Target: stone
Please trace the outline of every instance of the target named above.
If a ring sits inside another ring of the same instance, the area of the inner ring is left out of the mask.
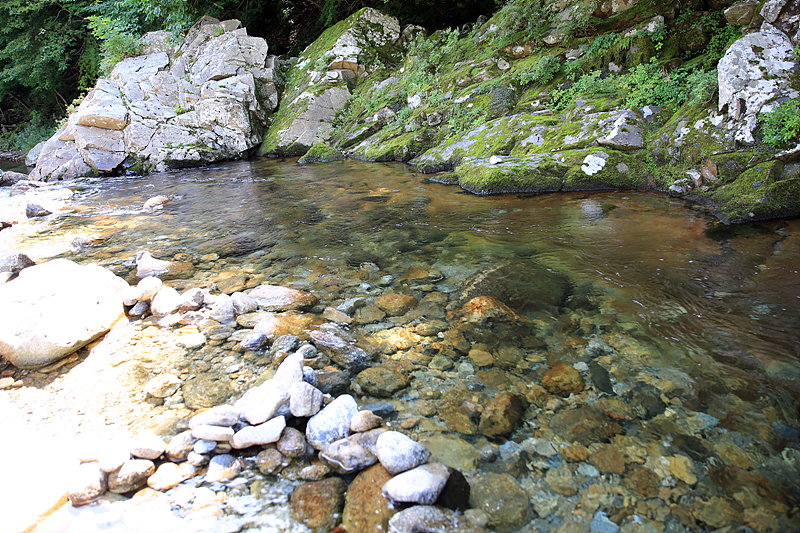
[[[365,369],[372,358],[362,349],[356,346],[354,340],[344,330],[333,324],[324,324],[317,330],[312,330],[309,335],[315,346],[337,364],[352,372],[358,372]]]
[[[394,502],[401,503],[415,503],[425,505],[432,505],[439,497],[449,477],[448,468],[438,463],[428,463],[400,473],[385,483],[382,490],[384,496]]]
[[[191,409],[200,409],[213,407],[223,403],[231,397],[235,391],[232,385],[230,378],[225,375],[212,372],[207,372],[190,379],[184,383],[183,388],[184,404]]]
[[[209,441],[230,442],[234,435],[234,431],[231,427],[226,427],[210,425],[204,425],[200,424],[192,428],[192,436],[196,439]]]
[[[638,117],[630,109],[617,112],[612,128],[606,136],[597,139],[598,144],[622,150],[634,150],[643,148],[643,139]]]
[[[470,498],[470,502],[473,508],[483,511],[489,516],[489,523],[496,531],[503,532],[513,531],[521,527],[529,521],[529,495],[514,478],[507,474],[501,474],[487,473],[480,477],[473,483]]]
[[[176,393],[182,384],[182,381],[176,376],[172,374],[162,374],[153,378],[146,383],[144,387],[145,392],[150,395],[157,398],[165,398],[171,396]]]
[[[342,524],[346,530],[356,532],[388,531],[389,521],[396,511],[387,498],[383,496],[381,488],[393,477],[380,464],[376,464],[358,474],[353,480],[347,490],[342,518]]]
[[[549,393],[565,397],[575,393],[580,393],[584,388],[584,382],[582,377],[578,371],[571,366],[563,363],[559,363],[550,369],[545,375],[542,380],[542,385]]]
[[[484,409],[481,414],[479,427],[478,430],[484,435],[490,438],[494,438],[499,436],[510,435],[521,421],[527,405],[525,398],[521,395],[507,392],[502,392],[495,396]]]
[[[717,67],[718,73],[719,91],[718,108],[720,112],[727,109],[727,113],[735,122],[735,139],[750,144],[754,143],[753,130],[757,127],[759,114],[765,105],[782,97],[796,98],[800,95],[791,87],[789,78],[797,64],[793,57],[793,46],[789,37],[767,22],[762,24],[760,31],[746,34],[731,45],[720,60]]]
[[[240,411],[232,406],[224,405],[220,405],[201,412],[193,416],[189,421],[189,426],[191,430],[198,425],[206,425],[230,427],[236,424],[240,418]]]
[[[151,300],[159,291],[163,287],[163,282],[158,277],[152,276],[148,276],[143,278],[137,283],[134,298],[138,301],[144,301]]]
[[[164,196],[156,196],[151,198],[150,198],[143,204],[142,211],[150,212],[155,211],[162,209],[165,205],[171,201],[170,197]]]
[[[155,466],[153,462],[149,460],[139,459],[132,459],[124,462],[120,468],[113,472],[109,473],[108,480],[108,491],[120,494],[130,492],[139,488],[145,485],[148,477],[152,475],[155,471]]]
[[[382,434],[378,439],[376,445],[376,455],[383,466],[392,474],[398,474],[422,464],[430,457],[430,451],[423,445],[414,441],[405,435],[395,431],[389,431]]]
[[[165,279],[188,278],[194,273],[194,267],[192,263],[188,262],[174,262],[161,260],[154,258],[149,252],[141,251],[136,253],[137,277],[141,279],[146,277],[153,276]]]
[[[271,285],[259,285],[248,294],[256,303],[258,307],[266,311],[277,312],[292,310],[304,310],[313,307],[318,301],[317,297],[310,293],[295,289]]]
[[[131,455],[137,458],[153,460],[157,459],[165,452],[166,444],[163,439],[151,431],[141,431],[132,438],[130,445],[130,451]]]
[[[240,292],[234,292],[231,296],[231,300],[236,316],[253,312],[257,310],[258,306],[254,299],[248,295]]]
[[[203,305],[204,299],[204,293],[202,289],[198,288],[190,288],[182,293],[177,306],[178,310],[183,311],[191,311],[199,309]]]
[[[462,312],[465,320],[472,323],[483,324],[489,321],[505,322],[512,321],[520,321],[521,317],[509,307],[501,302],[489,296],[479,296],[468,301],[462,308]]]
[[[414,533],[423,531],[434,533],[486,533],[485,529],[468,516],[455,513],[451,510],[433,506],[418,505],[401,511],[393,516],[389,522],[389,533]]]
[[[304,434],[300,431],[292,427],[287,426],[283,431],[281,436],[276,445],[279,452],[288,457],[295,458],[305,455],[307,448],[307,443]]]
[[[231,324],[235,322],[236,318],[236,314],[232,298],[226,294],[221,294],[216,300],[209,311],[208,318],[216,321],[222,324]]]
[[[290,499],[293,514],[296,519],[313,531],[332,531],[340,521],[345,499],[346,483],[341,478],[335,477],[301,484],[294,491]]]
[[[379,416],[368,410],[361,410],[352,417],[350,427],[351,432],[356,433],[365,432],[380,427],[384,420]]]
[[[410,381],[407,373],[400,370],[397,366],[382,365],[377,367],[368,368],[360,372],[356,377],[356,381],[361,388],[367,393],[372,396],[380,398],[385,398],[389,397],[396,392],[405,388],[409,385]]]
[[[436,461],[454,469],[463,470],[467,471],[476,468],[481,458],[480,452],[470,443],[456,436],[431,434],[419,441],[429,450]]]
[[[306,439],[315,449],[320,450],[332,442],[350,435],[350,422],[352,418],[358,411],[357,402],[349,395],[341,395],[308,420],[306,431]]]
[[[318,481],[326,477],[330,473],[330,469],[328,466],[321,464],[314,464],[304,468],[300,472],[300,478],[306,481]]]
[[[3,319],[0,323],[0,351],[8,361],[19,368],[36,368],[55,362],[72,353],[106,332],[120,319],[124,317],[123,296],[128,286],[123,280],[104,268],[92,264],[82,266],[65,259],[55,259],[21,270],[17,278],[0,286],[0,309],[4,310]]]
[[[569,466],[565,464],[558,468],[552,468],[548,470],[545,479],[552,491],[567,497],[574,496],[578,491],[578,486],[573,477],[572,472]]]
[[[327,445],[320,453],[320,458],[324,460],[335,470],[341,473],[348,473],[365,468],[374,464],[378,461],[376,454],[376,443],[379,438],[386,430],[381,427],[373,430],[352,435],[346,438],[337,440]]]
[[[206,483],[225,483],[233,480],[238,476],[242,468],[241,464],[237,458],[227,454],[222,454],[211,458],[205,478]]]
[[[16,274],[25,268],[27,268],[35,265],[35,262],[26,255],[22,253],[9,251],[0,252],[0,272],[10,272]]]
[[[40,205],[32,203],[28,203],[26,207],[25,213],[28,218],[39,218],[47,216],[52,214],[53,212]]]
[[[289,388],[290,401],[289,402],[292,415],[296,417],[310,417],[318,413],[322,405],[323,399],[323,393],[319,390],[306,382],[297,382],[292,384]]]
[[[180,299],[180,295],[176,289],[164,285],[153,298],[150,304],[150,309],[153,315],[161,317],[171,314],[177,310],[177,306]]]
[[[698,480],[694,470],[694,466],[690,458],[683,455],[673,455],[668,457],[671,475],[679,479],[688,485],[692,486],[696,484]]]
[[[743,1],[737,2],[724,10],[724,15],[728,23],[727,24],[744,26],[749,25],[760,3],[756,0],[745,0]]]
[[[94,462],[90,462],[79,465],[76,471],[71,478],[67,491],[67,495],[73,506],[77,507],[89,504],[101,498],[108,491],[107,480],[107,474],[100,469],[98,463]]]
[[[285,418],[281,415],[262,424],[255,426],[246,426],[235,433],[231,441],[231,446],[235,449],[243,449],[252,446],[274,443],[278,441],[283,430],[286,426]]]
[[[589,525],[589,530],[594,533],[619,533],[620,528],[617,524],[611,521],[603,511],[597,511],[593,517]]]
[[[155,473],[147,479],[147,486],[155,490],[162,491],[166,491],[195,476],[197,472],[197,468],[193,465],[189,463],[178,464],[167,462],[162,464],[156,469]]]
[[[332,396],[339,396],[348,392],[350,387],[350,379],[348,373],[342,371],[334,370],[332,371],[322,371],[317,373],[317,386],[324,394],[328,394]]]
[[[391,316],[401,316],[405,314],[411,309],[416,306],[418,302],[416,298],[412,296],[403,294],[386,294],[378,297],[375,302],[375,305],[388,315]]]
[[[206,344],[206,338],[204,334],[199,332],[195,332],[193,333],[183,334],[176,340],[176,344],[181,347],[185,348],[188,350],[194,350],[199,348]]]
[[[179,462],[187,460],[188,456],[193,450],[195,439],[192,435],[191,429],[180,433],[168,441],[165,448],[165,454],[168,460],[175,462]]]
[[[601,444],[597,450],[592,454],[590,461],[601,473],[606,474],[611,473],[619,475],[623,474],[625,470],[625,461],[623,456],[615,446],[606,444]]]
[[[261,424],[276,416],[290,414],[290,396],[285,387],[290,384],[281,382],[273,378],[260,386],[249,390],[244,396],[235,403],[235,407],[241,411],[243,419],[253,425]]]
[[[270,448],[260,452],[256,457],[256,465],[261,473],[267,475],[276,475],[279,473],[290,464],[292,459],[284,455],[278,450]]]

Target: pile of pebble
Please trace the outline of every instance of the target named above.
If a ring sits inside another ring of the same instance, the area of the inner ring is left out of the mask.
[[[145,486],[161,491],[166,491],[195,476],[204,475],[206,483],[226,483],[234,480],[242,472],[243,462],[234,452],[262,448],[254,459],[259,470],[266,475],[277,474],[295,459],[310,463],[300,471],[300,478],[309,481],[337,479],[336,474],[351,474],[380,463],[391,476],[382,486],[382,495],[391,503],[408,507],[391,518],[390,531],[414,532],[422,523],[436,531],[483,531],[480,517],[456,516],[455,510],[466,510],[469,505],[469,484],[460,472],[436,462],[429,462],[432,453],[424,446],[402,433],[384,427],[382,418],[369,410],[361,410],[351,395],[342,395],[334,399],[316,388],[315,371],[305,365],[302,349],[287,356],[271,380],[251,389],[232,405],[220,405],[194,415],[189,421],[189,429],[166,441],[151,431],[139,432],[127,448],[86,454],[67,496],[75,507],[99,500],[106,492],[129,493]],[[335,508],[321,518],[316,513],[304,511],[306,505],[301,496],[292,500],[296,518],[313,529],[329,531],[342,518]]]

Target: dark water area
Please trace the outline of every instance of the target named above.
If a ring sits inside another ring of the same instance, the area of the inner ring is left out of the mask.
[[[391,291],[443,302],[440,315],[415,314],[355,322],[349,330],[359,340],[396,328],[412,328],[434,318],[460,331],[472,346],[495,355],[495,368],[460,367],[472,350],[454,345],[456,371],[435,375],[456,388],[474,368],[486,392],[537,386],[548,369],[561,361],[577,369],[594,388],[569,405],[599,405],[645,447],[640,425],[662,442],[647,445],[651,453],[662,444],[693,459],[699,477],[724,486],[723,464],[744,468],[734,448],[743,449],[772,484],[797,495],[800,483],[786,472],[800,459],[800,235],[800,219],[777,220],[725,227],[704,208],[656,192],[622,191],[476,197],[456,188],[433,183],[407,165],[347,161],[313,166],[262,159],[139,177],[123,177],[85,183],[78,187],[78,211],[53,223],[50,233],[84,234],[83,245],[64,255],[78,261],[99,263],[135,283],[135,253],[145,249],[157,258],[192,262],[196,268],[193,278],[171,281],[178,289],[201,285],[225,272],[244,273],[261,282],[313,291],[320,299],[319,313],[353,296],[372,298]],[[524,317],[522,330],[471,324],[460,318],[463,304],[476,296],[493,296]],[[564,427],[562,403],[540,405],[529,425],[541,434],[567,443],[578,438]],[[392,396],[401,403],[424,397],[429,377],[421,370],[411,387]],[[641,413],[632,419],[602,402],[616,398]],[[159,211],[143,212],[143,203],[156,195],[171,198]],[[390,354],[396,360],[415,350],[406,346]],[[532,435],[528,427],[510,437],[518,442]],[[453,429],[442,407],[438,410],[445,424]],[[770,513],[786,513],[783,503]]]

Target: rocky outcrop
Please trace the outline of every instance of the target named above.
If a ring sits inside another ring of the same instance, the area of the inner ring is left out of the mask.
[[[249,36],[236,20],[221,21],[205,16],[189,30],[180,46],[175,47],[166,32],[151,32],[142,38],[144,55],[126,59],[116,65],[108,77],[100,80],[61,129],[43,145],[31,177],[36,180],[58,180],[90,175],[105,175],[125,170],[146,171],[188,166],[241,157],[260,142],[268,114],[278,105],[278,94],[275,82],[278,64],[275,56],[268,56],[268,45],[263,39]]]
[[[379,55],[395,55],[398,51],[393,46],[400,36],[400,26],[396,19],[371,8],[365,8],[325,31],[321,37],[305,50],[289,72],[287,92],[276,118],[259,150],[259,155],[276,156],[303,155],[313,146],[330,138],[332,126],[336,113],[343,108],[351,95],[348,83],[367,74],[370,67],[366,60],[375,61]]]
[[[126,282],[109,271],[96,265],[79,265],[65,259],[57,259],[21,270],[17,279],[0,286],[0,307],[2,314],[0,325],[0,353],[10,362],[20,368],[33,368],[43,366],[67,356],[109,330],[124,314],[122,295],[128,286]]]

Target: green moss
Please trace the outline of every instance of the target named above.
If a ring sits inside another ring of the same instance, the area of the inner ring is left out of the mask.
[[[320,163],[345,160],[345,156],[338,150],[324,143],[320,142],[310,148],[303,157],[298,160],[298,164]]]
[[[733,182],[717,188],[709,197],[716,206],[716,214],[724,223],[735,223],[800,215],[800,178],[783,176],[784,166],[779,160],[759,164],[745,171]]]
[[[553,192],[561,190],[566,167],[549,156],[540,156],[533,158],[524,159],[510,158],[503,158],[503,162],[499,164],[491,164],[488,158],[471,159],[462,163],[455,171],[460,187],[474,194],[482,195],[521,192]]]
[[[562,190],[567,191],[621,189],[643,189],[648,188],[648,174],[642,163],[642,158],[640,154],[607,149],[590,149],[569,151],[559,154],[566,162],[570,170],[566,173]],[[588,158],[592,155],[605,158],[605,165],[598,171],[589,170],[590,166],[586,164]],[[586,170],[594,172],[589,174]]]

